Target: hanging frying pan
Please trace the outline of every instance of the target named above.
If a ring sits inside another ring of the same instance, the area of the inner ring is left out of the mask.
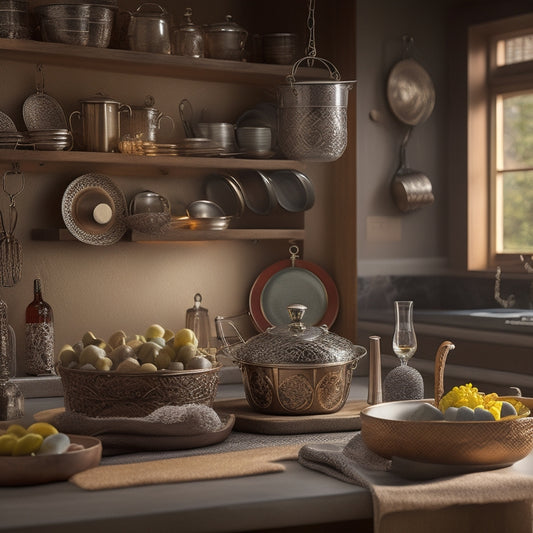
[[[408,58],[400,61],[394,65],[389,75],[387,86],[387,98],[392,111],[400,121],[408,125],[413,126],[418,125],[428,119],[432,112],[435,104],[435,89],[431,78],[425,69],[414,59]]]
[[[298,247],[293,245],[288,249],[291,253],[291,258],[274,263],[259,274],[251,289],[249,297],[249,306],[251,318],[257,330],[262,332],[272,326],[287,324],[287,306],[297,303],[305,305],[307,309],[305,316],[306,324],[319,326],[324,325],[331,327],[335,321],[339,308],[339,297],[337,288],[334,282],[327,272],[316,264],[303,260],[297,259]]]

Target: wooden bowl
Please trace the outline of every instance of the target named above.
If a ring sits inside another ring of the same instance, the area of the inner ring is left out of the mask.
[[[97,466],[100,462],[102,454],[102,445],[100,440],[94,437],[75,435],[69,435],[71,442],[83,445],[83,449],[55,455],[2,456],[0,456],[0,485],[9,486],[33,485],[66,480],[76,473]]]
[[[422,462],[452,465],[509,465],[527,456],[533,449],[533,418],[529,416],[493,421],[431,421],[409,420],[410,414],[423,402],[434,404],[432,399],[412,400],[382,403],[365,408],[361,413],[361,430],[363,440],[368,448],[377,454],[386,458],[399,457]],[[533,399],[517,398],[529,407]]]

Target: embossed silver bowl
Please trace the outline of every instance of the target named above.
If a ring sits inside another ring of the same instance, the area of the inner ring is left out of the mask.
[[[287,306],[292,322],[287,326],[275,326],[245,341],[230,346],[226,341],[221,328],[217,326],[217,332],[221,341],[242,372],[246,398],[249,404],[254,410],[265,413],[288,415],[308,415],[333,413],[343,408],[349,393],[352,377],[359,361],[366,353],[366,348],[353,344],[348,340],[329,331],[326,326],[317,327],[305,325],[302,320],[306,307],[299,304]]]

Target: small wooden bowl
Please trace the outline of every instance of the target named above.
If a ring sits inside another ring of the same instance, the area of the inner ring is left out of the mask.
[[[53,455],[4,456],[0,456],[0,486],[12,486],[33,485],[67,480],[73,475],[77,473],[99,465],[102,454],[102,445],[100,440],[94,437],[75,435],[69,435],[71,443],[81,444],[85,447],[79,450]]]

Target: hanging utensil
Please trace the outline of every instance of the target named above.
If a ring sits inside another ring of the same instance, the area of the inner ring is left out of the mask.
[[[196,138],[195,132],[193,112],[192,105],[188,99],[182,99],[179,105],[179,113],[184,130],[186,138]]]
[[[20,281],[22,274],[23,256],[21,243],[15,238],[14,233],[18,219],[18,213],[16,208],[15,199],[23,191],[25,183],[24,174],[15,166],[13,171],[8,171],[4,173],[2,183],[4,193],[8,196],[9,200],[8,214],[6,218],[0,210],[0,220],[2,232],[0,243],[0,284],[4,287],[9,287],[13,286]],[[8,176],[19,176],[20,180],[18,188],[10,189],[8,185]]]
[[[399,209],[403,212],[413,211],[431,203],[435,200],[432,191],[432,185],[428,177],[421,172],[407,167],[406,160],[406,147],[413,127],[409,127],[402,142],[400,150],[400,165],[392,180],[391,187],[392,195]]]
[[[390,107],[395,116],[404,124],[408,126],[400,147],[400,165],[392,180],[391,191],[396,204],[402,212],[412,211],[435,202],[430,179],[420,171],[408,168],[406,164],[406,147],[413,128],[417,125],[427,120],[433,111],[435,100],[435,92],[432,80],[429,75],[421,65],[413,59],[407,57],[414,43],[414,39],[407,35],[403,35],[403,59],[394,66],[389,75],[387,87],[387,96]]]
[[[432,113],[435,103],[435,89],[431,78],[425,69],[412,57],[407,57],[415,40],[408,36],[403,36],[403,59],[396,63],[389,74],[387,86],[387,96],[390,107],[395,116],[406,125],[415,126],[427,120]]]

